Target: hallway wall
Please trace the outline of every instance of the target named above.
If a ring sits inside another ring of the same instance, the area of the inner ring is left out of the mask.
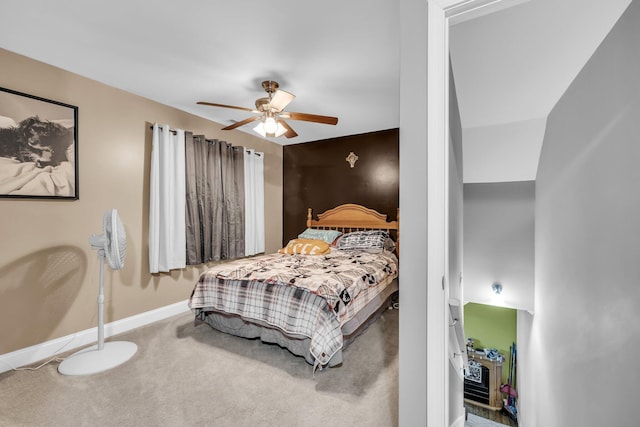
[[[640,238],[640,169],[638,165],[640,158],[640,50],[640,2],[632,2],[620,19],[556,105],[549,116],[536,183],[535,236],[536,251],[535,312],[529,333],[528,350],[519,361],[526,365],[522,390],[521,426],[560,427],[571,426],[592,427],[610,425],[621,427],[637,425],[636,407],[640,389],[640,375],[636,369],[640,332]]]
[[[530,311],[534,311],[534,218],[535,182],[531,181],[487,183],[468,183],[464,185],[464,272],[465,302],[500,305]],[[503,289],[498,302],[491,289],[492,283],[502,283]]]

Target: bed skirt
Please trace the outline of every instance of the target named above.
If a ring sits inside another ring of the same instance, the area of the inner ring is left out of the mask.
[[[279,329],[258,320],[251,320],[227,313],[215,311],[199,311],[195,318],[195,324],[205,323],[219,331],[236,336],[252,339],[260,338],[262,342],[276,344],[297,356],[303,357],[307,363],[313,365],[315,360],[310,351],[311,339],[306,336],[287,334]],[[372,323],[390,306],[395,295],[398,291],[398,279],[396,278],[369,302],[361,310],[342,326],[343,342],[342,349],[335,353],[327,365],[333,367],[343,364],[343,350]]]

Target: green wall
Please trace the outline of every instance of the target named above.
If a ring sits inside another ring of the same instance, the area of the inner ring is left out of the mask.
[[[467,303],[464,307],[464,325],[465,337],[474,339],[474,345],[476,349],[489,348],[495,348],[506,357],[503,366],[503,383],[507,382],[509,373],[510,347],[516,341],[517,331],[517,311],[513,309],[473,303]]]

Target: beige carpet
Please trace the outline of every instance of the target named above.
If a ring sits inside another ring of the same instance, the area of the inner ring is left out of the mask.
[[[59,375],[56,361],[36,371],[13,371],[0,374],[0,426],[190,426],[195,425],[218,426],[397,426],[398,420],[398,310],[388,310],[346,349],[342,366],[319,372],[312,379],[312,367],[302,359],[277,346],[227,335],[214,330],[204,323],[194,328],[192,315],[184,314],[134,330],[113,339],[131,341],[138,345],[138,352],[130,361],[109,371],[89,376],[73,377]]]

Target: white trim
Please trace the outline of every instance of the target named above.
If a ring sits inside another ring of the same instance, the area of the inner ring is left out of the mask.
[[[464,10],[456,10],[454,15],[449,20],[449,24],[454,25],[489,14],[523,3],[530,1],[531,0],[512,0],[508,1],[500,0],[489,0],[482,3],[482,5],[473,3],[475,7],[471,9],[467,6]]]
[[[6,372],[15,368],[30,365],[53,357],[61,353],[95,343],[97,339],[97,327],[81,331],[9,353],[0,355],[0,373]],[[105,325],[105,338],[119,334],[189,311],[188,300],[179,302],[125,318]]]
[[[446,200],[449,137],[448,132],[448,45],[447,41],[448,29],[445,12],[437,2],[430,1],[428,13],[428,60],[427,85],[428,113],[427,118],[428,128],[427,207],[428,246],[427,299],[427,335],[428,339],[427,354],[427,394],[428,426],[448,426],[449,402],[448,369],[448,334],[447,301],[443,283],[448,274],[446,266],[448,257],[446,239],[447,234],[446,221],[448,208]]]
[[[449,425],[449,388],[446,376],[448,360],[448,328],[445,293],[442,289],[442,277],[446,278],[448,262],[448,246],[447,237],[448,209],[447,198],[449,185],[447,172],[449,135],[448,117],[449,73],[449,27],[456,17],[464,14],[469,15],[473,10],[481,8],[497,10],[507,3],[514,4],[520,0],[428,0],[427,33],[427,95],[428,100],[427,115],[428,154],[427,171],[427,221],[428,237],[427,252],[427,337],[428,341],[427,350],[427,426],[437,427]],[[400,420],[409,418],[404,412],[401,405]],[[408,394],[401,386],[401,394]],[[401,85],[411,84],[401,81]],[[401,125],[401,136],[404,131]],[[401,109],[401,124],[403,112]]]

